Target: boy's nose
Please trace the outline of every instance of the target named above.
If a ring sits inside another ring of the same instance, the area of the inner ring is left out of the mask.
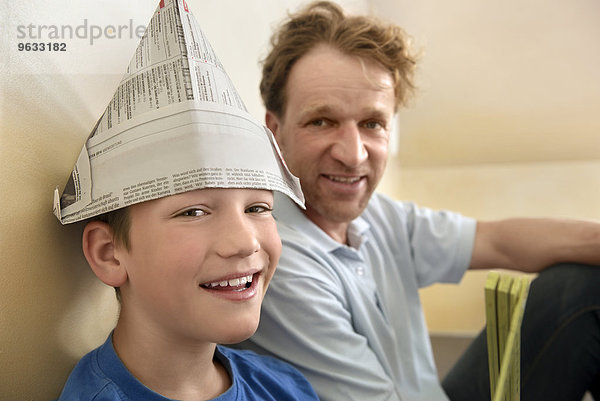
[[[355,125],[348,124],[344,126],[340,126],[337,136],[334,143],[331,148],[331,156],[348,167],[357,167],[368,158],[368,153],[361,136],[360,129]]]
[[[260,244],[258,240],[256,231],[252,225],[246,220],[245,216],[235,216],[237,217],[226,219],[221,225],[220,233],[214,233],[217,240],[216,252],[223,258],[236,257],[246,257],[260,250]]]

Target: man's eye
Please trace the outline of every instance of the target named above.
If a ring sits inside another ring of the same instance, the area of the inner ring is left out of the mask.
[[[270,212],[273,210],[272,209],[265,205],[254,205],[249,207],[244,211],[247,213],[257,214]]]
[[[365,128],[372,129],[376,129],[383,128],[383,125],[380,123],[376,121],[368,121],[364,124]]]
[[[188,209],[180,213],[179,215],[183,217],[197,217],[202,216],[208,214],[201,209],[195,208],[191,208],[193,209]]]
[[[317,127],[321,127],[326,125],[326,121],[323,119],[315,119],[310,122],[310,125]]]

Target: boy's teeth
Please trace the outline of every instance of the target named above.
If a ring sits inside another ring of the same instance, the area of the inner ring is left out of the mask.
[[[217,282],[213,282],[209,284],[203,285],[206,287],[212,288],[217,287],[225,287],[229,286],[236,287],[241,285],[245,285],[247,283],[252,282],[253,277],[252,275],[248,275],[240,278],[237,278],[229,280],[225,280]]]

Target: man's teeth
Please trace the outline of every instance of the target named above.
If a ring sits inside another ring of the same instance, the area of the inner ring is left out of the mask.
[[[360,180],[360,177],[349,177],[331,176],[326,176],[331,180],[337,182],[351,184],[356,182]]]
[[[242,277],[233,279],[214,282],[207,284],[203,286],[211,288],[216,287],[225,287],[230,286],[235,287],[246,284],[252,282],[253,276],[254,275],[250,275]]]

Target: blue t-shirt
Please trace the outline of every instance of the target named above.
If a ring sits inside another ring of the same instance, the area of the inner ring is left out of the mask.
[[[250,351],[236,350],[217,345],[215,356],[227,370],[232,380],[232,386],[224,393],[213,400],[222,401],[265,400],[319,400],[309,382],[293,367],[277,359],[258,355]],[[103,345],[84,356],[74,368],[60,396],[58,401],[116,401],[169,401],[169,399],[147,388],[129,372],[117,355],[112,344],[112,333]]]

